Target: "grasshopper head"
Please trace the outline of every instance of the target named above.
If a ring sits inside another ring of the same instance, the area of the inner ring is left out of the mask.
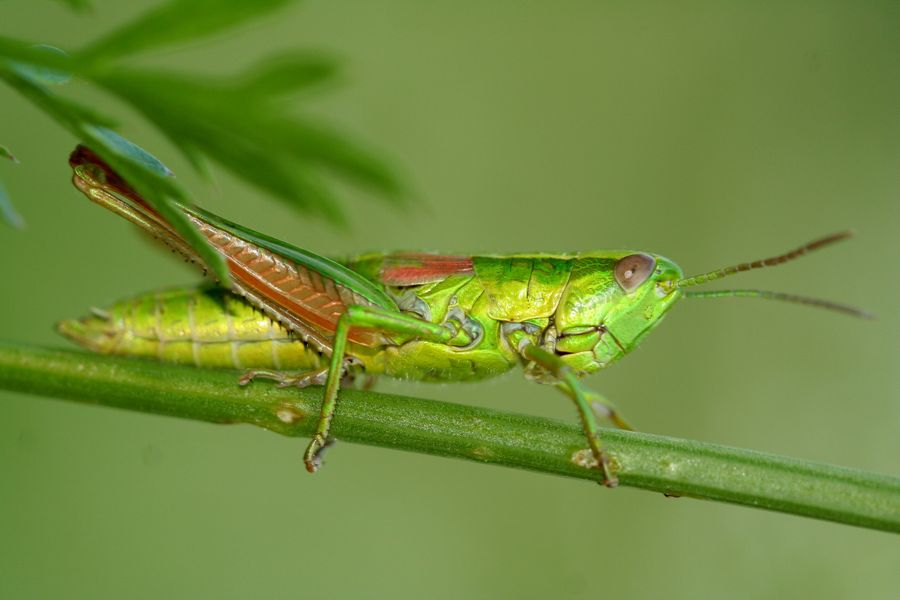
[[[623,251],[582,256],[573,269],[572,275],[554,316],[558,333],[556,348],[575,371],[586,374],[605,367],[633,349],[655,327],[681,294],[676,284],[683,276],[682,270],[673,262],[662,256],[641,252]]]
[[[742,289],[698,291],[684,289],[746,271],[783,264],[817,249],[847,238],[853,233],[845,231],[820,238],[789,252],[769,258],[742,263],[686,278],[678,266],[662,256],[640,252],[609,252],[580,256],[554,315],[557,333],[556,350],[563,355],[563,360],[579,374],[585,374],[601,369],[634,349],[645,336],[656,327],[670,307],[680,298],[752,297],[784,301],[823,308],[858,317],[872,318],[871,314],[857,308],[823,300],[779,292]]]

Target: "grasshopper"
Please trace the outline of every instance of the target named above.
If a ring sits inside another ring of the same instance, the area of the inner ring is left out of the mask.
[[[844,232],[824,237],[785,254],[686,277],[676,263],[656,253],[622,250],[575,253],[472,256],[419,253],[373,253],[337,262],[230,222],[197,207],[179,207],[227,262],[233,280],[228,290],[214,287],[149,294],[121,303],[81,320],[61,322],[59,331],[81,345],[98,352],[142,356],[203,366],[228,366],[247,370],[238,382],[245,384],[256,378],[274,379],[282,386],[325,386],[318,426],[303,456],[309,472],[318,470],[337,402],[340,384],[363,375],[427,381],[468,381],[493,377],[521,365],[527,379],[556,387],[574,402],[594,462],[604,485],[614,487],[618,481],[601,441],[598,420],[602,418],[621,428],[632,429],[612,402],[582,386],[581,378],[611,365],[637,347],[681,297],[752,296],[817,306],[866,317],[859,309],[815,299],[759,290],[694,291],[686,288],[748,270],[781,264],[851,235]],[[79,146],[70,157],[74,185],[91,200],[134,223],[184,257],[203,266],[197,254],[166,220],[90,149]]]

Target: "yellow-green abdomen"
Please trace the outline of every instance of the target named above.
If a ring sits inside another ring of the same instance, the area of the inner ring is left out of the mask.
[[[319,368],[327,363],[322,355],[309,347],[279,324],[231,293],[220,288],[203,287],[187,289],[177,289],[144,295],[121,301],[84,319],[64,321],[57,326],[60,332],[80,345],[99,353],[145,357],[168,362],[200,366],[245,369],[310,370]]]

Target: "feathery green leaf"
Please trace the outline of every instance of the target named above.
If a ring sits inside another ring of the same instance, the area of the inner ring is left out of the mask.
[[[241,92],[229,83],[217,80],[199,80],[156,71],[130,69],[113,71],[97,76],[97,82],[137,108],[178,146],[186,145],[193,151],[199,150],[249,182],[268,190],[284,201],[300,209],[313,212],[334,220],[341,218],[336,202],[317,169],[323,169],[352,177],[390,198],[399,198],[403,187],[380,160],[343,136],[320,125],[292,116],[255,96],[246,96],[244,104],[222,102],[221,97]]]
[[[121,65],[121,59],[139,52],[215,34],[285,5],[290,0],[173,0],[155,8],[71,56],[61,50],[0,36],[0,77],[98,153],[174,225],[223,281],[229,277],[223,261],[172,205],[173,201],[189,204],[187,195],[161,163],[111,130],[116,124],[106,115],[50,91],[45,85],[66,82],[72,73],[89,80],[131,104],[157,126],[203,176],[211,179],[206,158],[212,159],[246,181],[265,190],[288,205],[323,218],[341,227],[347,223],[329,183],[333,176],[347,176],[390,200],[401,200],[404,187],[384,162],[354,141],[318,120],[294,116],[280,100],[288,94],[306,91],[333,79],[338,67],[334,58],[310,51],[291,51],[248,69],[243,75],[228,79],[215,79],[134,69]]]

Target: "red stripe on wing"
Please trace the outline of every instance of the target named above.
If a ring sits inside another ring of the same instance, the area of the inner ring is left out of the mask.
[[[474,274],[472,257],[419,253],[388,254],[384,259],[380,275],[383,284],[393,286],[411,286],[440,281],[452,275]]]

